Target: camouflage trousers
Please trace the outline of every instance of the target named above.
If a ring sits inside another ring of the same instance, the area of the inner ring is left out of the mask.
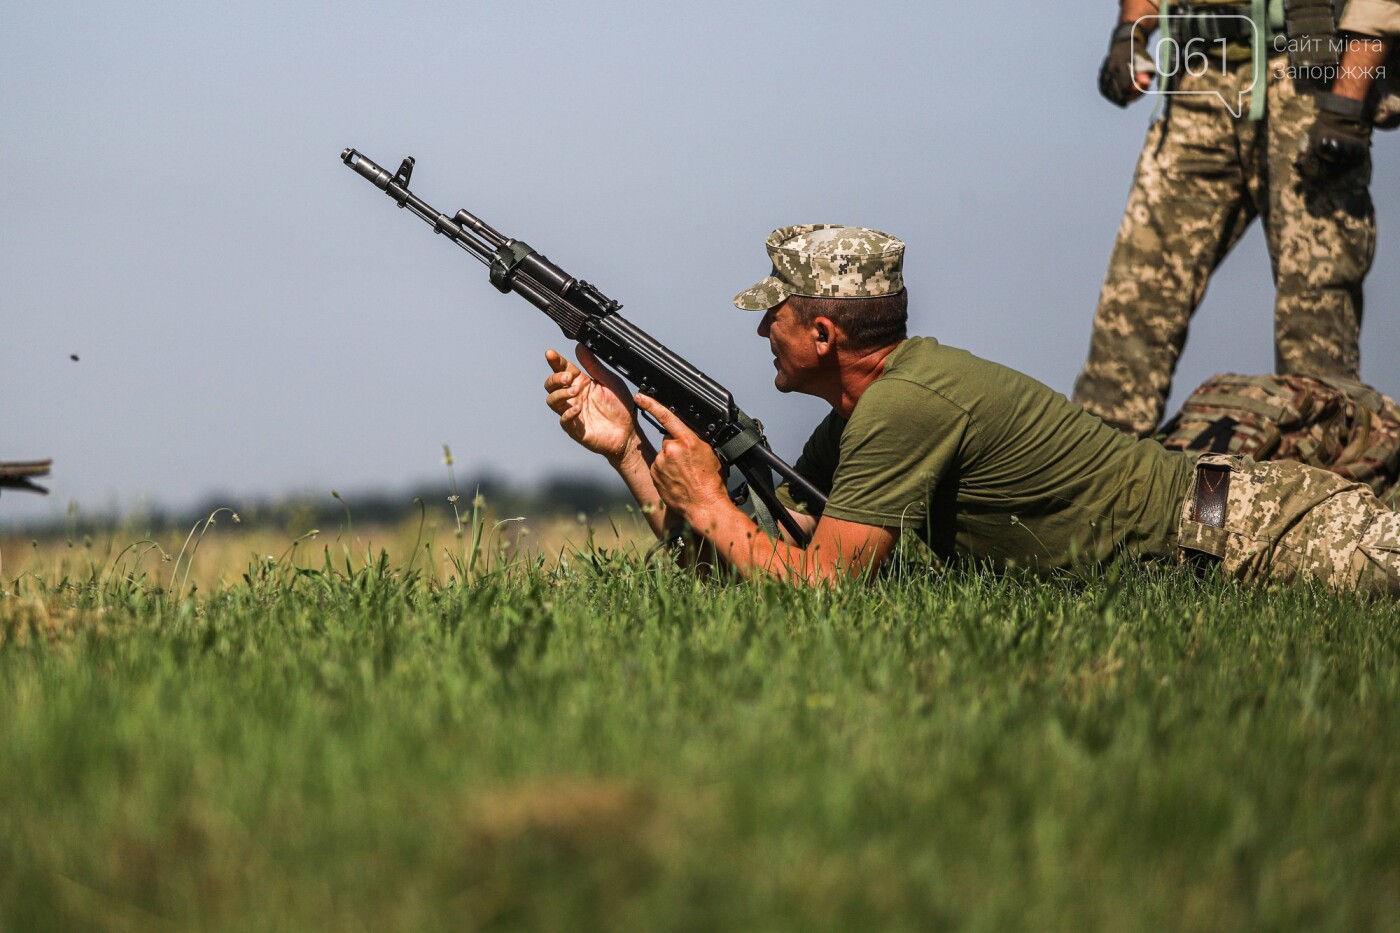
[[[1244,113],[1236,119],[1215,93],[1171,96],[1164,115],[1149,130],[1099,300],[1088,358],[1075,384],[1073,398],[1082,408],[1125,430],[1145,437],[1160,421],[1191,318],[1203,298],[1210,277],[1256,217],[1262,218],[1275,286],[1275,371],[1358,379],[1363,280],[1370,267],[1375,247],[1375,215],[1369,191],[1370,161],[1323,184],[1304,183],[1293,164],[1317,112],[1313,93],[1298,90],[1287,72],[1287,56],[1277,56],[1269,61],[1266,116],[1258,122],[1248,119],[1249,92],[1243,94]],[[1235,103],[1253,81],[1249,61],[1180,81],[1181,91],[1214,91]]]
[[[1349,481],[1331,472],[1290,461],[1257,462],[1248,456],[1206,455],[1198,462],[1228,468],[1230,485],[1221,529],[1197,522],[1193,513],[1197,482],[1208,482],[1213,474],[1198,470],[1181,510],[1177,543],[1186,556],[1195,551],[1218,558],[1222,571],[1248,583],[1315,581],[1335,590],[1400,597],[1400,513],[1385,508],[1368,485]]]

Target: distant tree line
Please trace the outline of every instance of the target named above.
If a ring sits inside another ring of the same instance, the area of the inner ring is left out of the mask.
[[[493,517],[524,516],[534,521],[620,511],[632,501],[617,482],[558,474],[532,486],[513,484],[496,475],[483,475],[457,484],[455,491],[442,481],[426,483],[400,491],[350,489],[262,498],[214,494],[192,508],[176,510],[155,506],[124,513],[71,511],[67,517],[0,527],[0,532],[38,537],[86,535],[121,526],[157,533],[189,528],[219,510],[232,510],[248,525],[281,527],[298,534],[314,528],[334,530],[349,520],[358,525],[395,524],[425,516],[430,521],[449,525],[470,519],[474,507]],[[233,523],[225,511],[216,521],[223,527]]]

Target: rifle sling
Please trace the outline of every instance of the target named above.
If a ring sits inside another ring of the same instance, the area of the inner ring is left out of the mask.
[[[749,450],[755,446],[763,443],[763,439],[759,425],[743,412],[739,411],[736,419],[741,428],[739,432],[729,439],[715,448],[717,453],[726,465],[734,463]]]
[[[714,449],[725,464],[734,464],[746,453],[754,447],[764,443],[760,425],[740,410],[736,419],[741,427],[740,432]],[[779,537],[778,524],[764,494],[765,490],[771,487],[771,482],[761,485],[751,477],[749,484],[755,521],[768,536],[774,538]],[[767,467],[756,466],[761,471]],[[744,470],[747,477],[750,470]]]

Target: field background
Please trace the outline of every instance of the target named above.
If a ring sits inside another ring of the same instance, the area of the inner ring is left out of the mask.
[[[1247,592],[1177,570],[1115,567],[1082,580],[1035,581],[929,568],[911,553],[888,579],[827,593],[698,579],[646,554],[635,514],[522,522],[465,504],[462,522],[432,517],[388,527],[279,527],[228,513],[152,536],[132,528],[38,539],[0,534],[0,929],[1007,929],[1356,930],[1400,928],[1400,608],[1309,591]]]

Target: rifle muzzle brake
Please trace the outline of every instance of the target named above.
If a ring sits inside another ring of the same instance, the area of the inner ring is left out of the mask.
[[[342,154],[342,159],[346,165],[350,167],[374,184],[381,190],[387,189],[388,184],[393,180],[393,176],[374,162],[361,154],[353,148],[346,148]]]

